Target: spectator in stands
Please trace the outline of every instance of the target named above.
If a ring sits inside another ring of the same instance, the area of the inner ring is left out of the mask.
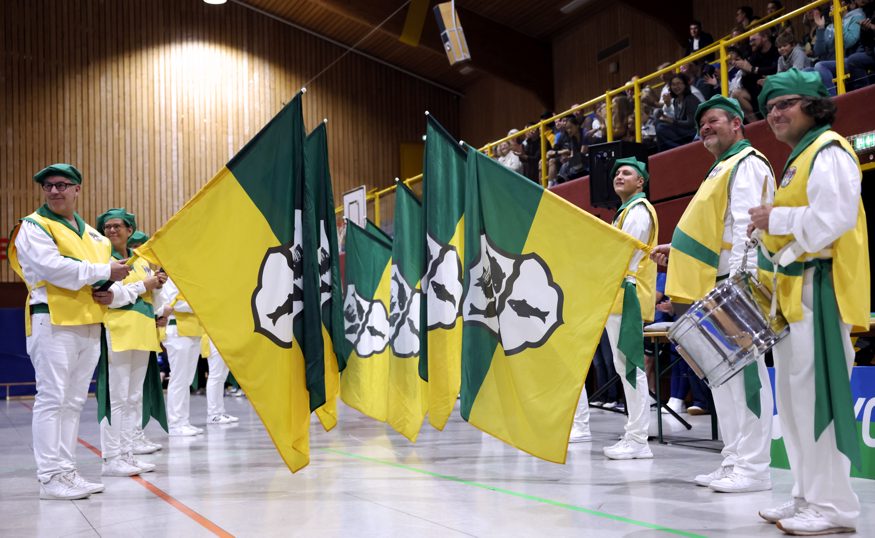
[[[805,54],[792,32],[782,32],[777,39],[776,44],[779,55],[777,67],[777,72],[784,72],[791,68],[795,68],[801,70],[810,67],[810,60]]]
[[[869,71],[875,71],[875,23],[873,23],[873,12],[875,12],[875,2],[868,0],[858,2],[864,13],[864,19],[860,21],[860,40],[857,52],[845,57],[846,72],[850,74],[849,89],[857,89],[873,82],[869,75]]]
[[[555,137],[558,130],[554,120],[546,125],[546,136],[549,143],[552,146],[555,142]],[[542,121],[552,118],[555,115],[553,111],[547,110],[541,114],[540,119]]]
[[[736,11],[735,20],[736,25],[740,25],[742,28],[747,29],[756,18],[754,15],[753,10],[750,6],[739,6]]]
[[[736,60],[735,66],[743,72],[741,83],[742,88],[731,95],[739,101],[745,113],[747,122],[755,121],[760,118],[759,112],[755,110],[754,105],[760,92],[762,81],[768,76],[777,73],[778,50],[773,45],[768,30],[751,35],[749,41],[751,48],[751,54],[745,59]]]
[[[745,58],[749,56],[751,52],[750,46],[748,41],[743,39],[736,42],[732,45],[738,49],[739,55],[741,58]],[[731,36],[734,38],[746,32],[745,26],[741,25],[736,25],[731,32]]]
[[[702,31],[701,21],[695,20],[690,23],[689,31],[690,35],[688,41],[685,56],[689,56],[695,52],[705,48],[714,43],[714,39],[711,34]],[[713,54],[704,58],[704,61],[713,61]]]
[[[836,85],[834,81],[836,74],[835,49],[835,29],[832,23],[827,24],[827,18],[820,11],[813,13],[813,19],[816,26],[816,38],[814,48],[814,52],[819,60],[815,65],[815,69],[820,75],[824,85],[832,95],[836,95]],[[846,58],[858,52],[860,35],[861,23],[866,17],[863,10],[857,7],[857,2],[853,0],[842,4],[847,6],[848,10],[842,17],[842,29],[845,53]]]
[[[631,114],[634,118],[634,110],[630,100],[626,95],[617,95],[612,100],[612,124],[613,140],[620,140],[626,135],[627,129],[627,119]]]
[[[671,80],[675,73],[673,72],[667,72],[662,75],[662,79],[664,83],[659,96],[659,106],[662,106],[665,101],[667,95],[670,95]],[[705,98],[699,89],[692,86],[690,86],[690,90],[695,97],[701,102],[704,102]],[[672,64],[666,62],[657,66],[657,70],[661,70]]]
[[[741,51],[737,46],[730,46],[727,49],[728,64],[727,62],[728,72],[728,92],[730,96],[737,90],[741,88],[741,79],[744,74],[739,68],[735,66],[736,61],[743,58]]]
[[[604,103],[600,103],[594,112],[587,116],[583,126],[583,131],[585,135],[584,141],[589,145],[602,143],[606,141],[606,130],[605,115],[606,107]]]
[[[565,116],[565,133],[557,146],[558,160],[560,167],[556,175],[557,183],[561,183],[585,175],[586,169],[584,155],[586,150],[581,137],[581,133],[579,121],[572,115]]]
[[[540,130],[536,128],[525,132],[523,143],[521,145],[522,151],[519,157],[523,165],[523,175],[535,182],[540,184],[539,167],[539,163],[541,155],[540,138]],[[526,123],[526,128],[532,127],[537,124],[533,122]],[[548,150],[552,148],[548,140],[547,145]]]
[[[714,66],[697,62],[692,62],[681,67],[681,72],[687,75],[691,86],[691,92],[693,88],[698,89],[699,94],[694,94],[698,97],[700,93],[703,98],[700,102],[703,102],[712,96],[720,92],[719,84],[715,72]]]
[[[518,155],[511,150],[511,144],[506,141],[499,144],[497,150],[497,161],[504,166],[518,173],[522,173],[522,163]]]
[[[698,99],[692,95],[687,77],[683,74],[674,74],[670,83],[671,93],[664,99],[663,114],[660,118],[656,128],[657,144],[660,151],[677,147],[692,141],[696,134],[695,111],[699,104]]]
[[[783,4],[778,0],[767,2],[765,19],[772,20],[782,15],[777,12],[783,9]],[[777,26],[773,26],[770,30],[774,42],[779,35],[787,31],[792,32],[793,30],[791,23],[789,21],[785,21]]]

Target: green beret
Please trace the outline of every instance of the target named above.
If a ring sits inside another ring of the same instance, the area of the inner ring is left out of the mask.
[[[149,240],[149,236],[145,233],[141,231],[137,230],[129,237],[128,241],[128,245],[135,244],[142,244]]]
[[[802,71],[792,68],[784,72],[767,77],[758,99],[758,103],[763,116],[768,113],[766,105],[769,100],[786,95],[797,95],[818,98],[828,98],[829,94],[823,83],[819,74],[815,71]]]
[[[64,163],[55,163],[41,170],[33,176],[35,182],[42,184],[47,177],[56,176],[62,176],[67,178],[77,185],[81,185],[82,181],[82,176],[80,171],[72,165]]]
[[[611,171],[610,177],[613,178],[620,167],[625,166],[629,166],[636,170],[640,176],[644,178],[645,184],[649,179],[649,175],[646,168],[646,164],[638,160],[634,157],[627,157],[625,158],[617,159],[614,164]]]
[[[127,212],[125,208],[113,208],[100,215],[97,219],[97,228],[102,234],[106,221],[113,219],[120,219],[124,222],[134,231],[136,231],[136,224],[135,215]]]
[[[739,102],[734,98],[728,98],[718,94],[713,96],[709,99],[699,104],[695,113],[695,119],[697,126],[702,115],[708,110],[714,108],[725,110],[733,116],[743,119],[744,115]]]

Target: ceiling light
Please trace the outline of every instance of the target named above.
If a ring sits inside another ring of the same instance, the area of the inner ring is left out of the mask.
[[[213,5],[218,5],[225,4],[227,0],[204,0],[205,3]]]

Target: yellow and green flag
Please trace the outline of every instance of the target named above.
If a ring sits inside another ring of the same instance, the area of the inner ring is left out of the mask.
[[[465,217],[465,295],[463,301],[464,331],[462,361],[461,415],[467,422],[513,446],[545,460],[564,464],[573,416],[592,357],[635,249],[643,244],[471,148],[469,152]]]
[[[461,305],[463,289],[464,226],[466,154],[462,148],[432,116],[428,114],[427,119],[424,164],[423,202],[425,219],[426,272],[422,279],[425,302],[422,325],[426,331],[426,338],[420,354],[420,376],[428,382],[428,414],[430,424],[439,430],[443,429],[456,403],[460,388],[462,340]]]
[[[415,443],[427,410],[427,383],[419,377],[419,359],[423,337],[420,329],[422,296],[421,279],[424,272],[424,238],[422,205],[411,190],[402,183],[398,183],[395,196],[394,229],[391,276],[391,297],[389,313],[390,333],[389,343],[390,349],[387,414],[387,424]]]
[[[346,238],[345,263],[345,291],[343,305],[345,356],[346,368],[342,371],[340,394],[345,403],[372,418],[385,422],[387,418],[387,405],[390,350],[389,345],[390,329],[389,314],[392,244],[380,235],[375,235],[348,220]]]
[[[313,346],[321,351],[324,365],[325,393],[325,404],[315,411],[325,430],[330,430],[337,424],[337,396],[339,392],[339,372],[346,364],[339,364],[337,348],[343,340],[342,291],[339,268],[339,254],[333,195],[328,159],[326,124],[322,123],[307,136],[304,147],[305,167],[304,198],[304,215],[312,228],[305,227],[305,243],[310,229],[314,230],[313,247],[318,250],[318,257],[312,256],[305,258],[318,264],[319,309],[313,309],[320,317],[318,325],[322,343],[321,348]]]
[[[230,162],[145,244],[135,252],[165,269],[182,292],[259,415],[285,463],[294,472],[308,464],[310,397],[307,387],[304,356],[294,328],[304,308],[302,288],[304,280],[301,199],[304,164],[303,153],[304,130],[300,94],[287,104]]]

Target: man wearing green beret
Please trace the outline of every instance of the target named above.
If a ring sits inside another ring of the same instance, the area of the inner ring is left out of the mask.
[[[641,459],[654,457],[647,441],[650,422],[649,394],[644,361],[643,321],[653,321],[655,305],[656,265],[638,249],[631,260],[623,286],[615,301],[605,327],[610,344],[615,367],[621,378],[624,391],[628,418],[626,423],[624,436],[617,444],[603,448],[604,455],[610,459]],[[651,247],[656,245],[658,234],[658,223],[656,213],[643,192],[649,177],[645,164],[632,157],[616,159],[612,172],[614,188],[622,203],[613,221],[613,225]]]
[[[750,220],[749,209],[771,199],[774,191],[774,175],[768,160],[745,139],[742,125],[743,111],[736,100],[718,95],[699,105],[695,115],[703,145],[716,159],[682,216],[673,234],[671,245],[658,246],[652,256],[659,264],[668,264],[666,292],[679,316],[692,304],[701,299],[721,281],[742,270],[756,271],[756,259],[749,255],[746,268],[742,264]],[[695,484],[723,493],[738,493],[768,490],[772,487],[769,468],[773,401],[768,373],[762,356],[740,373],[712,390],[721,436],[724,442],[723,460],[719,469],[694,477]]]
[[[777,407],[784,441],[795,482],[791,500],[780,506],[759,512],[761,516],[789,534],[813,535],[855,531],[861,505],[850,484],[850,464],[860,465],[859,441],[848,379],[855,355],[850,339],[851,329],[868,330],[870,311],[870,278],[866,221],[861,198],[861,169],[853,149],[845,139],[830,129],[837,110],[817,73],[792,70],[767,78],[758,102],[776,138],[792,148],[773,203],[751,208],[751,229],[763,230],[762,242],[768,253],[760,252],[759,267],[762,281],[770,286],[775,278],[778,306],[791,327],[789,335],[773,348]]]
[[[100,233],[86,224],[76,211],[82,180],[80,171],[70,164],[53,164],[34,175],[44,194],[45,204],[21,221],[13,231],[9,249],[9,260],[13,269],[26,283],[28,290],[28,310],[26,319],[27,349],[34,367],[37,392],[33,408],[32,435],[41,499],[80,499],[104,490],[102,484],[85,481],[78,473],[75,458],[80,416],[100,352],[100,325],[114,296],[112,289],[101,291],[92,288],[108,281],[120,281],[128,275],[129,267],[110,258],[110,244]]]

